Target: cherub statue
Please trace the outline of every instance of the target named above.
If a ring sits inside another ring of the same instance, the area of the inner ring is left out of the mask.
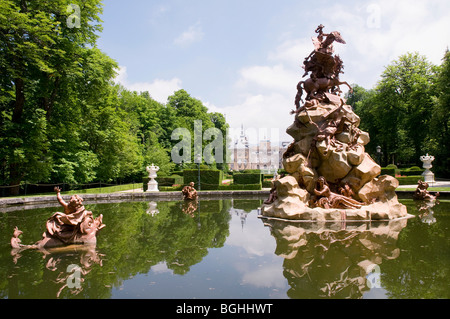
[[[70,199],[68,203],[64,201],[60,193],[61,190],[56,186],[54,189],[57,195],[57,199],[63,208],[63,212],[56,212],[46,221],[46,230],[43,234],[42,239],[33,245],[22,245],[18,236],[22,233],[16,226],[11,242],[12,248],[21,250],[26,249],[39,249],[50,248],[74,244],[87,244],[96,245],[96,233],[106,226],[102,222],[103,214],[94,219],[92,212],[86,210],[82,203],[83,199],[77,195],[73,195]]]
[[[198,195],[197,192],[194,187],[195,183],[194,182],[190,182],[189,185],[184,187],[182,191],[183,196],[185,200],[193,200],[197,199]]]
[[[418,182],[418,186],[413,196],[414,199],[418,200],[435,201],[440,194],[441,193],[437,192],[436,195],[432,195],[428,190],[429,184],[420,180]]]

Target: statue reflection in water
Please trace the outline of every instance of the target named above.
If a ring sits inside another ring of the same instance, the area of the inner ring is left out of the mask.
[[[397,246],[398,235],[407,224],[407,219],[386,222],[364,222],[347,224],[346,230],[342,230],[340,223],[303,223],[264,219],[264,224],[269,227],[277,245],[275,253],[284,258],[283,267],[283,274],[291,287],[287,293],[290,298],[298,299],[313,298],[360,298],[372,288],[381,288],[382,282],[375,286],[371,279],[373,275],[373,269],[382,269],[383,260],[396,259],[400,254],[400,250]]]
[[[189,217],[194,218],[199,205],[198,200],[198,195],[196,190],[194,187],[195,183],[190,181],[189,185],[185,186],[182,191],[183,198],[184,200],[182,206],[182,210],[184,214],[191,216]]]
[[[42,248],[34,251],[25,251],[11,250],[14,264],[22,264],[23,268],[29,262],[34,259],[32,256],[24,256],[24,254],[32,254],[37,251],[43,254],[45,268],[42,275],[43,282],[47,283],[53,283],[53,285],[47,286],[43,293],[42,298],[65,298],[64,294],[74,296],[78,295],[83,291],[84,285],[84,278],[97,266],[102,266],[102,259],[104,255],[99,253],[95,245],[73,245],[64,247],[46,249]],[[9,277],[9,280],[13,281],[21,276],[20,271],[22,268],[18,267],[18,273],[12,272]],[[21,260],[22,256],[25,259]]]
[[[436,219],[434,215],[433,207],[439,204],[438,198],[440,195],[439,191],[433,194],[428,191],[429,185],[428,183],[420,180],[419,179],[417,188],[413,196],[414,200],[416,201],[417,207],[420,213],[419,216],[422,222],[428,224],[432,224],[436,223]]]

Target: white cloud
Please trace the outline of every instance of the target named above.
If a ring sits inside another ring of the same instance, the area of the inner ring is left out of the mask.
[[[240,72],[241,78],[237,81],[237,86],[243,89],[249,86],[254,85],[273,91],[292,92],[292,90],[295,86],[298,79],[297,72],[286,69],[281,63],[273,66],[254,66],[243,68]]]
[[[204,103],[211,112],[220,112],[226,115],[226,119],[231,128],[232,132],[239,132],[242,124],[253,144],[257,141],[266,138],[270,138],[273,142],[280,141],[291,141],[292,138],[285,133],[287,127],[293,123],[294,117],[288,113],[293,109],[295,93],[292,98],[286,93],[268,92],[264,94],[249,94],[243,98],[241,102],[236,104],[223,107],[217,107],[209,103]],[[273,133],[275,130],[279,134]]]
[[[268,57],[269,61],[282,62],[290,67],[295,68],[296,71],[300,69],[300,71],[304,58],[306,57],[313,51],[314,47],[313,48],[311,37],[309,38],[299,38],[289,39],[285,40],[271,52],[270,51]]]
[[[124,66],[119,66],[118,74],[115,79],[115,82],[121,84],[129,90],[134,91],[141,92],[148,91],[153,99],[157,101],[162,103],[166,103],[168,96],[172,95],[176,91],[180,90],[182,82],[179,78],[173,78],[169,80],[157,79],[153,80],[153,82],[136,82],[130,83],[128,80],[127,68]]]
[[[283,272],[279,270],[281,265],[275,264],[273,265],[266,266],[259,269],[252,269],[248,271],[243,274],[242,283],[245,284],[250,284],[256,287],[263,288],[278,288],[280,289],[286,287],[286,279],[283,275]]]
[[[327,31],[339,30],[347,42],[344,46],[340,45],[338,49],[344,61],[346,74],[341,77],[345,79],[349,79],[368,88],[372,88],[376,83],[385,67],[400,56],[408,52],[416,52],[427,57],[433,64],[440,64],[446,48],[450,43],[450,20],[444,12],[450,12],[450,2],[438,0],[420,1],[400,0],[396,1],[386,0],[379,0],[362,4],[352,10],[345,6],[337,4],[331,8],[333,14],[326,23]]]
[[[199,23],[195,23],[197,24],[190,26],[187,30],[182,33],[174,40],[174,44],[178,46],[185,47],[189,46],[193,43],[198,42],[202,40],[204,36],[204,33]]]

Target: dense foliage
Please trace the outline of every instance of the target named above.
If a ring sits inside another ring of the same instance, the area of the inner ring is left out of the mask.
[[[401,56],[385,68],[380,80],[374,89],[367,90],[357,85],[354,86],[354,92],[350,95],[347,103],[353,106],[356,112],[361,118],[361,128],[370,133],[371,141],[367,150],[376,157],[376,147],[381,146],[383,158],[382,165],[395,164],[408,166],[415,165],[422,166],[420,156],[429,153],[436,157],[433,170],[440,177],[450,177],[450,134],[449,130],[450,120],[448,116],[450,109],[450,52],[447,51],[440,66],[433,65],[425,57],[415,53],[408,53]]]
[[[140,180],[145,172],[145,166],[154,163],[160,166],[162,173],[168,173],[175,167],[170,161],[170,150],[175,143],[170,136],[175,127],[184,127],[193,133],[193,121],[199,119],[203,120],[203,130],[214,126],[225,133],[227,126],[223,114],[210,113],[200,100],[192,98],[184,89],[174,93],[165,105],[153,100],[148,92],[131,92],[113,82],[118,66],[116,62],[98,49],[95,44],[101,29],[101,0],[58,0],[50,1],[3,0],[0,4],[0,185],[9,185],[12,194],[18,194],[21,182],[83,184],[95,181],[110,182]],[[72,4],[78,5],[81,12],[77,26]]]
[[[173,169],[196,168],[195,164],[182,164],[178,167],[170,160],[171,151],[179,141],[171,139],[175,128],[186,128],[194,138],[195,129],[194,121],[201,120],[202,134],[210,128],[217,128],[225,135],[228,126],[222,114],[209,112],[202,102],[192,97],[184,90],[176,91],[164,105],[152,99],[151,92],[131,92],[113,82],[118,64],[95,46],[102,28],[99,16],[102,12],[102,0],[56,0],[50,1],[2,0],[0,7],[0,184],[16,195],[22,182],[84,184],[101,181],[106,183],[140,181],[145,173],[145,166],[153,163],[161,167],[160,175],[169,174]],[[361,128],[369,132],[373,141],[367,146],[370,153],[375,155],[375,147],[381,145],[383,152],[383,165],[393,163],[421,165],[418,157],[428,152],[436,157],[435,172],[440,176],[450,176],[450,138],[448,114],[450,110],[450,53],[446,52],[441,66],[435,66],[418,54],[405,54],[386,68],[377,86],[369,91],[357,85],[348,100],[362,119]],[[74,5],[78,6],[82,14],[74,18]],[[211,168],[225,169],[223,164],[218,163]],[[202,142],[203,149],[209,142],[205,137]]]

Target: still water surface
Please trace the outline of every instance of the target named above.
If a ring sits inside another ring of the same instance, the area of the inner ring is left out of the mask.
[[[257,298],[266,299],[295,298],[450,298],[450,202],[444,201],[432,208],[433,214],[423,215],[424,211],[419,211],[419,203],[410,200],[402,201],[416,218],[392,223],[328,224],[326,228],[316,224],[292,223],[269,221],[258,218],[258,207],[262,205],[262,200],[225,199],[202,201],[198,207],[189,206],[180,201],[151,203],[143,202],[85,205],[96,216],[104,214],[103,222],[108,226],[99,233],[97,246],[58,251],[45,254],[39,251],[25,251],[12,256],[9,242],[14,227],[18,226],[23,232],[22,243],[31,244],[40,239],[47,218],[60,208],[56,207],[21,211],[11,211],[0,214],[0,298],[97,298],[213,298],[234,299]]]

